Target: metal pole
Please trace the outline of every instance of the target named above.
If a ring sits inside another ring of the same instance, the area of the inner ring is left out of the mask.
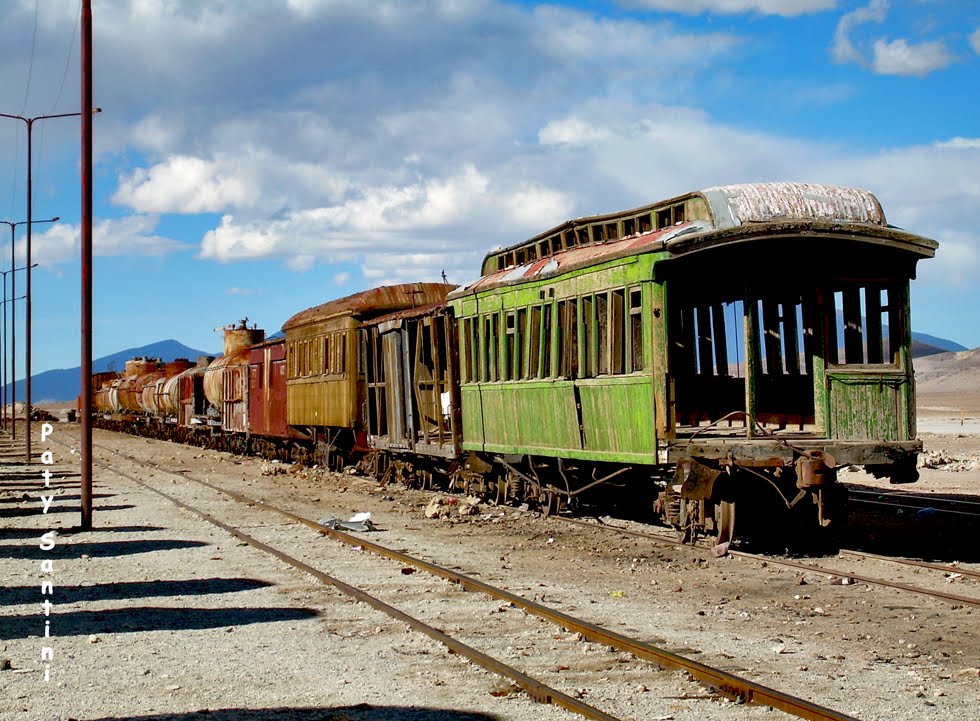
[[[81,443],[81,486],[80,490],[81,526],[82,530],[91,530],[93,526],[92,485],[92,281],[92,166],[93,162],[92,147],[92,27],[91,0],[83,0],[81,22],[81,153],[81,283],[82,287],[81,316]]]
[[[27,232],[26,247],[26,291],[25,366],[25,399],[26,407],[25,418],[26,422],[25,439],[26,446],[25,451],[26,462],[30,464],[32,459],[31,450],[31,356],[32,344],[31,323],[32,319],[31,304],[31,238],[32,216],[32,130],[34,118],[29,118],[27,123],[27,209],[26,228]]]
[[[13,300],[16,296],[15,283],[16,274],[14,271],[15,267],[15,224],[10,222],[11,238],[11,349],[11,373],[10,377],[11,387],[11,398],[12,440],[16,440],[16,324],[15,301]]]
[[[6,334],[7,328],[6,316],[7,286],[6,281],[7,273],[3,272],[3,298],[2,315],[0,315],[0,324],[2,324],[2,332],[0,332],[0,358],[3,358],[0,362],[0,425],[5,431],[7,424],[7,408],[6,404],[7,396],[7,379],[6,375],[7,359],[6,355],[7,345],[7,338]]]

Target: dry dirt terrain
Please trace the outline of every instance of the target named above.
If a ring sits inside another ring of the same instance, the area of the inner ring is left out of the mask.
[[[96,531],[77,534],[78,500],[75,453],[52,442],[37,445],[53,453],[53,503],[42,514],[40,465],[24,466],[8,439],[0,448],[0,719],[35,720],[335,719],[421,721],[579,719],[563,709],[540,705],[499,678],[462,660],[429,638],[283,564],[114,472],[125,472],[189,503],[204,506],[245,531],[353,584],[367,581],[388,563],[255,508],[244,508],[188,481],[98,451]],[[734,557],[713,558],[600,528],[586,528],[516,509],[479,504],[473,515],[430,517],[425,513],[439,493],[380,486],[371,478],[284,466],[150,440],[97,432],[95,442],[216,483],[314,519],[370,512],[378,528],[364,538],[467,573],[576,616],[862,719],[980,719],[980,608],[810,572]],[[529,626],[520,610],[447,585],[412,590],[422,573],[386,590],[389,600],[453,633],[463,615],[486,618],[487,634],[469,641],[486,645],[507,662],[542,675],[553,685],[624,719],[790,719],[778,711],[726,702],[678,672],[663,671],[536,621]],[[974,358],[919,361],[919,429],[927,450],[915,493],[980,497],[980,391]],[[929,553],[957,559],[961,569],[980,569],[971,525],[892,515],[852,514],[856,538],[883,544],[940,538]],[[955,573],[897,571],[888,565],[849,561],[853,573],[887,576],[980,599],[980,581]],[[863,473],[844,473],[840,479],[856,488],[887,488]],[[72,444],[76,426],[57,423],[52,440]],[[955,385],[934,365],[963,372]],[[56,529],[51,549],[41,548],[41,534]],[[606,525],[637,529],[642,526],[606,517]],[[584,667],[561,660],[571,646]],[[844,558],[817,558],[824,566],[843,567]],[[875,537],[879,524],[893,533]]]

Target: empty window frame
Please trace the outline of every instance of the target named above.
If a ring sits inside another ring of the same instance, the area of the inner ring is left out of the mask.
[[[556,330],[558,331],[558,375],[566,379],[573,379],[578,377],[578,318],[577,314],[578,302],[575,298],[558,301],[558,321]]]
[[[906,320],[901,300],[902,294],[900,289],[879,283],[871,283],[861,286],[848,286],[834,293],[827,309],[829,315],[827,353],[829,364],[847,364],[896,365],[906,332],[905,327]]]
[[[528,324],[526,330],[526,360],[524,377],[529,379],[544,377],[544,372],[540,365],[542,338],[542,306],[532,306],[528,312]]]
[[[595,377],[597,367],[597,340],[594,296],[588,295],[580,298],[580,306],[581,316],[579,325],[580,341],[578,345],[578,352],[579,376],[584,378]]]
[[[628,315],[629,349],[629,372],[641,371],[646,367],[643,334],[643,320],[642,287],[629,288],[628,298],[629,302]]]

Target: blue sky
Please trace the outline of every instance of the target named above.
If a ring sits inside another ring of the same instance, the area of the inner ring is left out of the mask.
[[[105,111],[95,118],[95,357],[170,337],[205,350],[221,346],[216,328],[246,317],[272,332],[298,310],[375,285],[413,280],[471,281],[487,249],[520,241],[570,217],[623,209],[713,185],[768,180],[794,180],[866,187],[880,198],[890,223],[941,241],[937,259],[922,262],[913,289],[913,329],[978,347],[980,338],[980,2],[965,0],[586,0],[547,3],[482,0],[209,0],[93,0],[95,101]],[[77,119],[39,120],[34,129],[34,218],[62,217],[61,222],[34,228],[34,372],[77,365],[79,358],[79,125]],[[2,112],[31,116],[79,110],[79,3],[13,0],[2,4]],[[0,219],[25,219],[26,135],[23,123],[0,118]],[[0,225],[0,268],[9,268],[9,231]]]

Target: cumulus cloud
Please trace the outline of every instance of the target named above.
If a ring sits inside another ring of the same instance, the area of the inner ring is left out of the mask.
[[[969,41],[974,51],[978,54],[980,54],[980,26],[969,37]]]
[[[925,42],[917,44],[909,44],[907,40],[900,38],[893,41],[879,39],[874,44],[874,56],[871,69],[880,74],[917,76],[921,77],[947,66],[953,62],[953,56],[942,41]]]
[[[851,40],[850,34],[853,29],[863,24],[884,22],[889,8],[888,0],[872,0],[867,6],[859,8],[843,15],[837,24],[832,52],[834,59],[840,63],[855,63],[867,66],[867,61],[863,54],[857,50]]]
[[[159,256],[194,249],[190,244],[154,233],[159,220],[156,216],[133,215],[117,219],[100,220],[94,223],[92,231],[93,255],[106,257],[127,255],[146,256]],[[43,233],[34,232],[32,236],[32,261],[45,265],[78,260],[80,256],[80,225],[67,223],[56,223]],[[26,253],[26,242],[22,240],[18,245],[18,253],[22,258]]]
[[[857,48],[851,38],[852,31],[858,26],[870,23],[884,23],[889,9],[888,0],[872,0],[867,6],[859,8],[842,16],[837,25],[832,52],[834,59],[840,63],[854,63],[870,69],[877,74],[923,77],[952,63],[955,59],[942,40],[911,43],[904,37],[891,40],[882,37],[874,41],[869,58],[867,52],[863,52]]]
[[[362,188],[343,203],[295,211],[274,220],[252,220],[225,215],[218,226],[203,236],[200,257],[225,262],[244,259],[280,258],[293,270],[307,270],[318,260],[338,261],[367,256],[365,277],[371,277],[370,268],[392,260],[397,265],[401,259],[427,257],[445,259],[445,255],[463,251],[466,245],[478,241],[477,254],[491,240],[557,222],[570,212],[572,201],[556,190],[531,184],[497,186],[473,165],[467,165],[449,177],[421,179],[409,184]],[[405,270],[419,265],[414,261],[406,263]]]
[[[835,8],[837,4],[836,0],[634,0],[625,4],[635,7],[642,7],[651,9],[690,14],[710,13],[731,14],[753,12],[763,15],[775,15],[789,17],[819,12]]]

